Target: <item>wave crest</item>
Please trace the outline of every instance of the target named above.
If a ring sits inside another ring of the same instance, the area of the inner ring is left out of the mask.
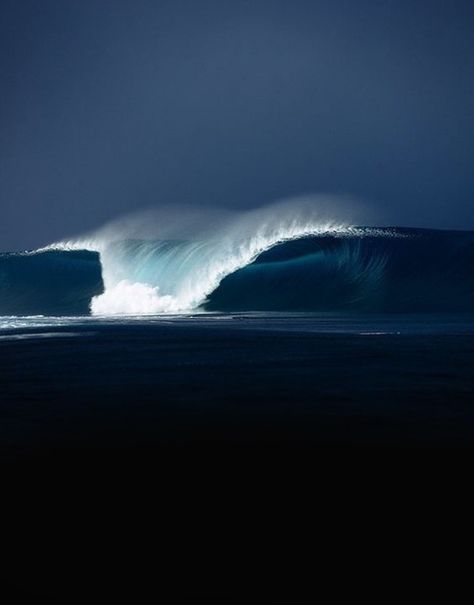
[[[105,291],[91,300],[91,313],[98,315],[127,315],[189,312],[201,307],[226,276],[251,263],[263,252],[280,243],[303,237],[326,234],[341,235],[355,234],[347,219],[353,212],[348,210],[348,202],[333,198],[313,196],[274,204],[257,210],[235,213],[183,207],[152,211],[115,222],[88,237],[56,244],[61,249],[85,249],[99,251]]]

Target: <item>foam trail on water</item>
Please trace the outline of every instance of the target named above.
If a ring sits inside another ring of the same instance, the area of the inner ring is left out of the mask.
[[[100,252],[105,292],[91,300],[91,312],[96,315],[137,315],[190,312],[199,308],[225,277],[255,260],[261,253],[279,243],[311,235],[335,234],[348,235],[357,231],[340,215],[349,216],[348,203],[334,198],[311,197],[277,203],[257,210],[237,213],[182,207],[148,212],[112,223],[90,236],[56,244],[51,247],[62,249],[86,249]]]

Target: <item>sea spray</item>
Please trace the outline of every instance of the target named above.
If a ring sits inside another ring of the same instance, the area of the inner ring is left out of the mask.
[[[96,250],[100,253],[105,291],[91,300],[91,312],[98,315],[122,314],[127,315],[188,312],[201,307],[226,276],[251,263],[264,251],[280,243],[302,237],[327,234],[348,235],[355,232],[347,218],[355,215],[355,205],[352,201],[331,197],[311,196],[276,203],[259,209],[243,212],[234,212],[192,207],[164,207],[115,221],[89,236],[56,244],[55,248]]]

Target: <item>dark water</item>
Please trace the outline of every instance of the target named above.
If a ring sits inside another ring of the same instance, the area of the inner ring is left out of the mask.
[[[8,603],[16,599],[153,600],[160,602],[308,602],[331,577],[340,578],[341,548],[350,560],[349,570],[357,569],[358,544],[368,544],[368,527],[387,522],[379,517],[390,504],[390,545],[402,537],[406,522],[399,525],[400,512],[430,475],[439,486],[440,479],[471,467],[470,449],[474,436],[474,316],[467,314],[360,315],[341,314],[220,314],[189,317],[101,320],[93,318],[4,318],[0,334],[0,425],[6,561],[2,569],[6,577]],[[369,565],[379,579],[388,569],[376,555]],[[433,495],[423,515],[439,500]],[[315,552],[325,553],[317,564]]]
[[[369,230],[362,230],[360,235],[348,237],[323,236],[303,238],[278,245],[260,255],[255,262],[227,276],[210,296],[206,306],[209,310],[232,311],[263,310],[270,311],[380,312],[474,312],[474,233],[415,229],[380,229],[375,236]]]
[[[148,320],[16,320],[23,327],[6,327],[0,334],[1,370],[1,414],[2,450],[6,455],[26,448],[67,447],[93,442],[115,444],[197,443],[201,442],[347,444],[470,444],[474,435],[474,317],[469,315],[421,315],[359,316],[329,314],[217,315]]]

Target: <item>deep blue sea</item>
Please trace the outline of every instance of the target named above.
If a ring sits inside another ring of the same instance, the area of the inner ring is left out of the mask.
[[[0,256],[0,456],[5,506],[8,598],[108,600],[156,599],[160,602],[304,602],[315,589],[315,579],[337,570],[341,554],[360,560],[359,544],[367,544],[367,524],[376,521],[391,544],[402,538],[405,526],[399,519],[403,510],[413,517],[413,496],[430,478],[439,489],[443,478],[464,475],[457,487],[441,488],[444,496],[469,483],[474,437],[474,233],[468,232],[364,229],[346,234],[326,234],[277,243],[237,263],[227,258],[225,273],[210,260],[216,249],[178,241],[152,242],[124,241],[99,249],[53,249]],[[376,557],[371,563],[371,576],[383,577],[386,568]],[[423,509],[422,520],[441,496],[433,494]],[[308,547],[325,555],[319,564],[306,554]],[[411,559],[404,542],[404,565]],[[424,543],[434,536],[432,524]]]

